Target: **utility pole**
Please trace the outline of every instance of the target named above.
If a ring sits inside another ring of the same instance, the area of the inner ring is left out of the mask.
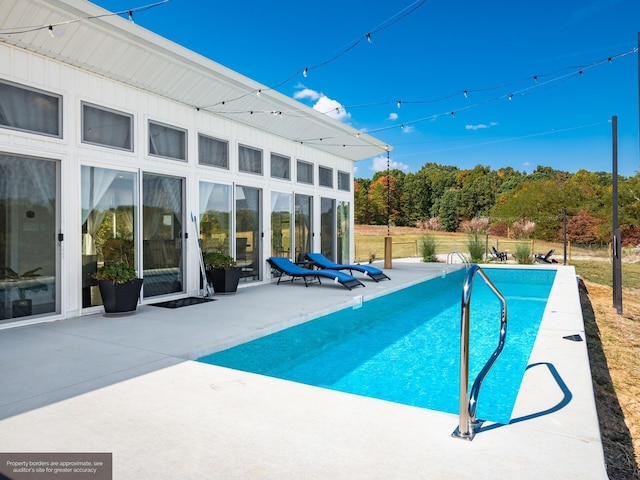
[[[617,116],[612,116],[612,156],[613,160],[612,175],[612,219],[613,227],[612,250],[613,276],[613,305],[616,309],[618,314],[622,314],[622,283],[621,260],[621,233],[618,221],[618,147]]]

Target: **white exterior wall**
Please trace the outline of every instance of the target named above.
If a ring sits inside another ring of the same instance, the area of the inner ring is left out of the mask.
[[[61,317],[81,315],[81,188],[80,171],[82,164],[138,172],[151,172],[185,178],[185,226],[190,227],[186,250],[186,294],[193,295],[199,291],[199,265],[196,239],[190,220],[190,213],[199,213],[198,181],[202,180],[233,185],[237,184],[263,189],[262,213],[264,237],[261,256],[264,260],[270,256],[270,199],[272,191],[311,195],[314,199],[313,232],[320,233],[320,197],[350,202],[350,254],[353,258],[353,182],[348,192],[337,189],[337,171],[348,172],[353,181],[353,162],[304,145],[251,128],[170,100],[21,49],[0,43],[0,79],[31,87],[62,96],[63,139],[0,128],[0,152],[53,159],[61,163],[61,190],[58,197],[61,207],[61,232],[65,234],[61,247]],[[81,143],[81,101],[133,115],[133,153]],[[147,123],[151,120],[188,130],[187,163],[148,156]],[[198,165],[198,133],[229,141],[229,170]],[[263,150],[263,176],[238,171],[238,144]],[[291,157],[291,181],[270,178],[270,156],[271,152]],[[298,159],[314,164],[314,185],[296,183],[296,163]],[[333,188],[318,187],[318,165],[333,168]],[[270,274],[265,261],[263,282],[270,282]],[[313,248],[318,252],[320,245],[320,235],[315,235]]]

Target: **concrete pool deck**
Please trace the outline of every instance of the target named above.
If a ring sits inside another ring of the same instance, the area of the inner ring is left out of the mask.
[[[428,478],[492,479],[533,478],[556,479],[607,479],[594,398],[574,268],[558,266],[558,272],[510,425],[485,425],[472,442],[451,438],[458,416],[334,391],[195,362],[195,358],[276,331],[369,298],[390,292],[461,266],[394,261],[389,280],[377,284],[364,279],[365,287],[350,291],[333,284],[305,287],[300,283],[242,288],[233,296],[215,296],[217,301],[173,310],[143,305],[134,316],[113,318],[98,314],[65,320],[0,330],[0,452],[108,452],[113,454],[113,478],[139,480],[165,478],[216,479],[419,479]],[[571,341],[562,337],[578,335],[582,341]]]

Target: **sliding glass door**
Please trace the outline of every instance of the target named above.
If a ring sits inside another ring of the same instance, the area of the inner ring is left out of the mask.
[[[321,253],[325,256],[333,261],[337,261],[336,254],[336,201],[333,199],[321,198],[321,217],[320,221],[321,235]]]
[[[313,197],[308,195],[296,194],[295,197],[295,254],[294,261],[300,262],[304,260],[306,253],[312,252],[312,215]]]
[[[59,186],[59,164],[55,161],[0,153],[0,321],[59,312],[60,296],[59,287],[59,265],[60,221],[58,196]]]
[[[251,282],[260,280],[261,276],[261,243],[262,233],[261,200],[262,192],[260,189],[243,186],[236,186],[236,197],[235,201],[236,209],[236,236],[235,240],[236,244],[236,253],[235,257],[238,265],[242,269],[241,282]]]
[[[143,298],[182,292],[185,288],[183,280],[184,276],[183,247],[184,241],[183,182],[181,178],[153,174],[143,173],[142,193],[143,197],[142,233],[143,237]]]
[[[289,193],[272,192],[271,197],[271,256],[289,257],[292,249],[292,199],[293,195]]]
[[[92,278],[98,267],[108,263],[123,262],[137,269],[136,236],[137,173],[87,166],[83,166],[81,170],[82,224],[82,308],[103,305],[96,279]]]

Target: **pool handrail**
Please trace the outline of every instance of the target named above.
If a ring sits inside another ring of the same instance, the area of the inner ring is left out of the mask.
[[[446,263],[449,264],[453,263],[452,261],[453,257],[457,256],[458,257],[462,260],[462,263],[467,267],[471,266],[469,261],[465,255],[458,251],[453,251],[447,254]]]
[[[484,379],[502,351],[506,340],[507,322],[507,307],[505,298],[490,280],[486,274],[477,264],[473,264],[467,270],[463,286],[461,308],[461,337],[460,360],[460,382],[459,425],[453,433],[453,437],[469,440],[473,439],[482,422],[476,419],[476,411],[479,392]],[[500,333],[498,345],[476,378],[472,386],[470,398],[468,392],[469,370],[469,355],[470,305],[473,281],[477,272],[501,302],[501,316]]]

